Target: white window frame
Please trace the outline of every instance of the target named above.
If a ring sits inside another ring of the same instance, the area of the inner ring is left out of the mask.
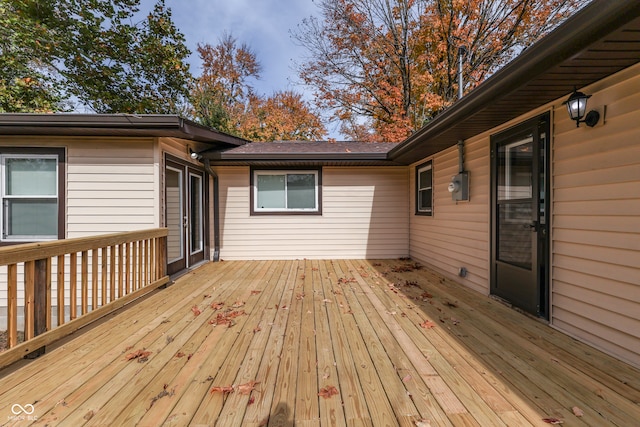
[[[9,242],[13,243],[20,242],[47,241],[58,240],[60,231],[58,229],[55,235],[23,235],[19,237],[14,237],[8,236],[6,232],[8,209],[7,200],[16,200],[21,199],[25,200],[38,199],[52,199],[56,200],[58,207],[60,202],[59,185],[60,162],[58,154],[41,154],[19,153],[5,153],[0,155],[0,227],[1,231],[0,236],[0,242]],[[42,195],[12,196],[6,194],[6,159],[54,159],[56,163],[55,185],[56,195]],[[58,222],[58,217],[55,221]]]
[[[253,198],[252,202],[253,206],[253,212],[258,213],[320,213],[319,196],[319,178],[320,174],[318,170],[297,170],[253,170]],[[285,175],[285,205],[289,202],[286,197],[287,191],[287,182],[286,175],[314,175],[315,184],[314,188],[315,198],[315,208],[301,208],[291,209],[287,207],[283,208],[260,208],[258,205],[258,176],[273,175],[275,176],[280,175]]]
[[[417,168],[416,175],[416,212],[423,215],[433,215],[433,175],[433,161],[429,161]],[[420,195],[421,191],[425,191],[427,190],[431,190],[431,207],[427,209],[422,208],[420,202]],[[431,186],[422,188],[420,186],[420,175],[425,171],[430,171],[431,175]]]

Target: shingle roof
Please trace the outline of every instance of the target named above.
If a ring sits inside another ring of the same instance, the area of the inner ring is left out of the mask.
[[[235,162],[237,164],[246,164],[258,162],[312,162],[324,164],[331,162],[353,162],[350,164],[393,164],[387,161],[387,153],[399,144],[395,143],[380,143],[316,141],[312,142],[294,141],[281,141],[279,142],[257,142],[247,144],[224,151],[212,151],[201,153],[204,157],[209,158],[214,164]]]

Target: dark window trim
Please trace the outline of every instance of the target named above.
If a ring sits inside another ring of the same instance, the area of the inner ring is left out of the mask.
[[[58,239],[65,239],[66,235],[66,147],[0,147],[0,154],[16,154],[27,155],[31,154],[42,155],[57,155],[58,159]],[[28,243],[28,241],[0,241],[0,247]]]
[[[415,215],[424,216],[433,216],[434,208],[434,189],[433,182],[434,174],[433,172],[434,168],[432,159],[419,164],[415,169]],[[431,196],[431,211],[419,211],[419,170],[429,165],[431,166],[432,185]]]
[[[286,216],[293,215],[322,216],[322,167],[250,167],[250,216]],[[267,212],[255,210],[254,205],[256,195],[255,193],[254,172],[258,172],[260,171],[312,171],[317,172],[318,181],[317,186],[318,192],[317,196],[318,202],[318,209],[315,211],[271,211]]]

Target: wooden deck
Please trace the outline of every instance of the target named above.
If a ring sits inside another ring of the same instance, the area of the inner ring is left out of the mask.
[[[579,343],[538,321],[406,261],[297,261],[232,262],[210,263],[178,279],[174,285],[158,291],[58,345],[36,360],[23,361],[0,373],[0,424],[19,425],[177,426],[198,425],[239,426],[370,426],[509,426],[548,425],[543,419],[563,421],[565,426],[634,426],[640,419],[640,371]]]

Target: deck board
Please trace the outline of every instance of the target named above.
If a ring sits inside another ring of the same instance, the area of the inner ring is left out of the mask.
[[[35,425],[246,426],[414,426],[420,421],[432,426],[543,426],[543,418],[557,418],[572,426],[629,426],[640,420],[640,371],[581,343],[540,322],[424,268],[400,268],[414,265],[404,260],[293,260],[209,263],[177,279],[173,285],[152,294],[67,339],[38,359],[20,362],[0,373],[0,424],[23,426],[34,420],[11,419],[10,406],[16,403],[35,405]],[[233,326],[210,324],[227,309],[246,312],[234,318]],[[126,354],[142,348],[152,352],[146,361],[126,360]],[[318,394],[326,387],[335,387],[338,394],[325,399]],[[211,392],[214,386],[233,386],[232,393]],[[244,395],[238,386],[256,382]],[[573,415],[573,406],[585,413],[581,418]],[[225,302],[216,312],[211,304]],[[434,327],[421,327],[428,319]]]

